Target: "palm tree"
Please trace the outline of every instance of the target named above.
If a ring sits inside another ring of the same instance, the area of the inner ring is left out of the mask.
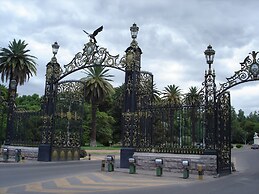
[[[37,58],[36,57],[28,54],[30,50],[26,49],[27,45],[24,41],[19,40],[18,43],[14,38],[13,42],[9,42],[8,48],[2,48],[0,52],[0,67],[1,79],[3,82],[6,81],[16,80],[17,84],[22,85],[23,85],[31,76],[36,75],[37,68],[36,70],[36,62],[33,60]]]
[[[152,100],[154,103],[159,103],[161,100],[160,96],[161,92],[157,89],[157,87],[155,83],[153,85]]]
[[[105,69],[104,67],[100,66],[94,66],[96,67],[91,67],[86,70],[87,76],[88,77],[81,79],[86,82],[85,85],[85,94],[86,100],[88,100],[91,104],[92,105],[91,110],[92,114],[90,142],[90,146],[95,147],[96,145],[96,114],[98,107],[98,106],[106,97],[114,92],[112,85],[108,82],[113,80],[109,79],[109,78],[114,76],[108,74],[109,69]]]
[[[197,120],[197,110],[198,108],[201,103],[201,95],[200,95],[197,87],[191,87],[190,86],[189,91],[185,96],[185,98],[184,100],[186,104],[186,105],[190,106],[191,112],[191,126],[192,140],[193,146],[196,141],[196,134],[195,132]]]
[[[181,102],[181,98],[182,94],[181,93],[181,89],[177,86],[173,84],[174,85],[168,85],[163,91],[162,96],[163,94],[162,99],[163,99],[168,103],[174,105],[179,105]]]
[[[173,142],[173,139],[176,132],[174,125],[175,111],[176,110],[175,107],[180,105],[181,103],[181,98],[182,94],[181,93],[181,89],[177,86],[173,84],[174,85],[169,85],[166,87],[165,88],[162,93],[162,98],[166,103],[170,105],[170,108],[168,110],[168,130],[169,134],[165,134],[165,135],[172,145]],[[171,107],[172,104],[173,107]]]
[[[9,42],[8,48],[2,48],[0,51],[0,65],[1,81],[9,81],[8,104],[9,110],[8,108],[8,113],[6,133],[6,145],[10,145],[10,140],[13,128],[13,106],[15,101],[17,86],[17,84],[22,85],[28,80],[31,76],[36,75],[36,63],[33,59],[37,58],[27,53],[31,50],[26,49],[27,45],[24,41],[19,40],[18,43],[14,38],[13,42]],[[15,83],[15,85],[12,84]]]
[[[202,99],[201,98],[201,94],[200,96],[199,91],[197,87],[193,87],[193,86],[189,88],[189,91],[186,95],[185,93],[185,97],[184,100],[187,105],[196,106],[200,105]]]

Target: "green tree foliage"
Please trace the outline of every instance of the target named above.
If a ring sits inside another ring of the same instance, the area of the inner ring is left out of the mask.
[[[121,141],[122,123],[122,116],[124,100],[124,94],[125,86],[124,84],[120,86],[115,88],[115,92],[112,96],[112,105],[110,111],[111,116],[113,117],[115,121],[113,125],[113,143],[117,143]]]
[[[26,42],[21,40],[17,41],[14,39],[13,41],[9,43],[8,48],[2,48],[0,51],[0,66],[1,80],[7,82],[9,81],[9,89],[11,92],[11,80],[15,80],[19,85],[23,85],[31,76],[36,75],[36,62],[34,61],[37,57],[27,54],[31,51],[26,48],[28,44],[24,43]],[[17,88],[15,86],[15,93]],[[9,126],[5,127],[7,129],[8,127]],[[9,100],[9,95],[8,98]]]
[[[181,96],[182,98],[181,89],[179,87],[173,84],[174,85],[168,85],[163,91],[162,96],[163,94],[162,98],[165,102],[173,105],[180,105],[181,103]]]
[[[234,108],[232,106],[231,113],[231,120],[232,130],[231,137],[232,143],[245,143],[246,145],[247,139],[247,135],[245,130],[241,128],[237,113],[236,113]]]
[[[160,98],[161,93],[157,88],[156,84],[154,82],[153,86],[152,101],[155,103],[160,103],[161,101],[161,96]]]
[[[2,48],[0,52],[0,67],[1,79],[3,82],[15,79],[16,80],[18,84],[23,85],[34,73],[36,76],[36,62],[33,60],[37,57],[27,54],[31,51],[27,49],[26,50],[27,44],[23,41],[19,40],[18,43],[14,38],[13,42],[9,42],[8,48]]]
[[[86,100],[91,103],[91,109],[92,116],[90,142],[90,146],[96,146],[96,133],[97,135],[96,126],[96,122],[97,118],[96,115],[98,108],[99,104],[104,101],[105,98],[110,95],[114,92],[112,85],[108,82],[113,81],[109,78],[114,76],[108,74],[109,69],[105,69],[104,67],[100,66],[96,66],[88,69],[86,73],[87,73],[87,77],[81,80],[86,82],[85,91]]]
[[[22,141],[24,145],[36,145],[40,142],[41,134],[42,119],[41,114],[37,114],[37,112],[39,112],[41,108],[41,97],[37,94],[32,94],[34,95],[29,95],[17,96],[15,103],[16,105],[16,109],[17,113],[14,120],[14,135],[13,144],[18,144]]]
[[[41,108],[41,102],[42,98],[37,94],[33,94],[32,96],[28,95],[18,96],[16,99],[17,108],[20,109],[30,111],[39,111]]]
[[[5,86],[0,84],[0,143],[2,144],[5,138],[5,133],[7,117],[7,95],[8,91],[6,87]]]
[[[239,110],[237,114],[236,113],[233,107],[232,109],[232,118],[231,116],[232,122],[232,143],[245,143],[243,144],[249,143],[253,143],[253,139],[254,133],[259,131],[259,115],[256,111],[252,113],[251,113],[247,116],[246,117],[243,110]]]
[[[202,97],[199,93],[199,91],[197,87],[190,87],[189,90],[189,92],[185,94],[184,99],[185,104],[192,106],[199,106],[201,103]]]
[[[192,136],[191,134],[193,145],[196,141],[197,123],[197,112],[199,107],[201,103],[201,99],[202,99],[200,95],[197,87],[191,87],[190,86],[189,91],[185,96],[184,100],[185,104],[190,106],[190,110],[191,126]]]
[[[113,136],[112,138],[113,132],[113,128],[115,123],[115,119],[111,116],[108,113],[97,110],[96,115],[96,125],[97,131],[96,138],[97,142],[98,142],[104,145],[109,145],[109,141],[113,141]],[[91,120],[92,122],[91,113],[91,105],[87,104],[85,104],[85,110],[86,116],[83,123],[83,130],[84,128],[83,135],[83,145],[88,145],[90,142]]]

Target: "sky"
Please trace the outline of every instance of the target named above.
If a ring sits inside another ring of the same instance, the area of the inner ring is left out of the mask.
[[[30,54],[36,56],[37,70],[37,75],[30,78],[26,84],[17,88],[20,95],[44,94],[46,65],[53,56],[51,46],[56,40],[60,46],[57,56],[58,61],[62,67],[70,62],[77,52],[81,52],[84,46],[90,39],[83,31],[92,32],[103,24],[103,31],[96,36],[99,46],[107,49],[110,54],[123,56],[132,39],[129,30],[134,22],[139,28],[137,40],[142,52],[141,70],[152,72],[156,86],[161,92],[166,86],[174,84],[180,88],[185,94],[192,85],[201,88],[204,80],[204,73],[208,66],[205,61],[204,52],[210,43],[216,52],[212,67],[216,73],[216,82],[218,89],[220,83],[226,83],[226,77],[230,77],[241,68],[240,63],[253,51],[258,51],[259,43],[259,35],[258,14],[259,0],[190,0],[186,1],[178,0],[62,0],[0,0],[0,48],[8,47],[9,42],[15,39],[25,40],[30,50]],[[231,103],[237,112],[241,108],[247,114],[259,110],[259,82],[247,82],[230,89]],[[114,76],[112,85],[119,86],[124,82],[124,73],[118,70],[110,70]],[[78,79],[87,75],[80,72],[72,75],[68,79]]]

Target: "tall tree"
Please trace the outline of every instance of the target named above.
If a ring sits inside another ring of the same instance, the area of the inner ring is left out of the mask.
[[[112,103],[111,110],[111,114],[113,117],[115,121],[113,125],[113,142],[116,143],[120,142],[121,140],[121,135],[122,115],[124,102],[125,84],[122,84],[122,85],[115,88],[115,92],[112,96]]]
[[[12,133],[13,127],[13,122],[11,111],[12,113],[13,103],[16,96],[17,84],[22,85],[32,76],[37,74],[36,73],[37,69],[36,68],[36,62],[33,60],[37,58],[27,53],[31,51],[28,49],[26,49],[27,45],[24,41],[19,40],[18,42],[14,39],[13,41],[9,43],[8,48],[2,48],[0,51],[0,67],[1,79],[4,83],[4,81],[9,81],[9,86],[8,99],[9,105],[8,114],[11,115],[7,122],[6,133],[6,143],[8,144],[10,143],[10,139],[9,139]],[[15,81],[15,88],[11,88],[14,82],[12,81]]]
[[[166,87],[165,88],[162,93],[162,99],[163,99],[168,103],[175,105],[179,105],[181,102],[181,98],[182,94],[181,93],[181,89],[177,86],[173,84],[174,85],[169,85]]]
[[[200,105],[202,98],[201,100],[201,95],[200,95],[197,87],[193,87],[193,86],[189,88],[189,92],[185,94],[185,96],[184,100],[187,105],[196,106]]]
[[[109,82],[113,80],[109,79],[114,76],[108,74],[109,69],[105,69],[104,67],[100,66],[93,66],[95,67],[88,68],[86,71],[87,77],[82,79],[82,80],[86,82],[85,87],[85,94],[86,100],[88,100],[91,104],[92,119],[91,123],[90,142],[90,146],[94,147],[95,145],[96,147],[96,115],[98,107],[99,104],[108,96],[114,92],[114,90],[112,86]]]
[[[162,92],[162,98],[163,102],[164,102],[171,105],[176,106],[180,105],[182,100],[182,96],[181,89],[177,86],[173,84],[174,85],[168,85],[167,88],[166,86]],[[171,109],[170,111],[170,115],[172,115]]]
[[[181,90],[178,86],[174,85],[168,85],[167,88],[166,86],[162,92],[162,99],[163,101],[171,106],[172,105],[173,107],[177,106],[181,104],[181,96],[182,98]],[[168,120],[166,125],[163,126],[166,127],[166,130],[163,130],[162,136],[168,141],[171,142],[173,142],[173,138],[176,132],[174,125],[174,118],[176,117],[175,110],[177,109],[173,108],[170,108],[168,111],[167,116],[168,114]],[[180,130],[176,130],[179,131],[179,143],[181,146],[181,139]]]
[[[36,75],[36,62],[33,60],[37,58],[27,53],[31,51],[27,49],[26,50],[27,44],[23,41],[19,40],[18,43],[14,38],[13,42],[9,42],[8,48],[2,48],[0,52],[0,66],[1,80],[6,82],[12,80],[16,80],[17,84],[23,85],[31,76]]]
[[[156,84],[154,82],[153,86],[152,99],[154,103],[158,103],[162,100],[161,99],[160,97],[161,93],[157,88]]]

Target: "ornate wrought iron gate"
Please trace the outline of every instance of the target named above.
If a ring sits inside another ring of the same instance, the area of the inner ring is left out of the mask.
[[[218,174],[222,175],[223,174],[230,174],[231,172],[231,112],[230,93],[228,92],[223,92],[217,99],[217,109],[216,121],[217,119],[216,126],[216,139],[217,159],[217,168]]]
[[[138,28],[135,23],[130,29],[132,34],[132,39],[131,46],[126,49],[126,56],[124,56],[117,62],[119,55],[113,56],[108,52],[106,48],[100,47],[97,45],[94,36],[89,36],[89,41],[85,44],[82,52],[78,52],[69,64],[65,65],[63,69],[57,62],[56,56],[59,45],[55,42],[52,46],[54,55],[51,60],[47,65],[46,72],[46,78],[44,111],[43,128],[41,143],[39,150],[38,160],[42,161],[61,160],[69,158],[75,159],[77,155],[63,150],[70,146],[78,151],[80,144],[79,140],[74,141],[79,136],[75,133],[72,133],[71,130],[66,130],[71,128],[72,123],[78,123],[80,120],[76,112],[71,113],[71,111],[74,106],[81,103],[80,101],[73,101],[73,103],[68,106],[71,110],[66,110],[67,112],[66,116],[62,113],[63,109],[59,106],[60,96],[69,94],[69,91],[59,92],[60,84],[62,79],[75,72],[89,67],[100,66],[115,68],[125,72],[125,95],[124,106],[125,112],[135,113],[137,105],[137,94],[139,86],[140,72],[140,59],[142,51],[141,51],[136,40],[137,36]],[[78,130],[80,129],[73,128],[73,130]],[[68,103],[72,103],[71,99]],[[73,91],[71,94],[74,95]],[[132,126],[130,130],[132,131]],[[72,139],[70,138],[74,135]]]
[[[78,160],[80,157],[81,133],[82,133],[82,123],[84,115],[83,103],[84,103],[84,82],[69,80],[71,81],[65,81],[58,84],[56,99],[55,114],[55,121],[53,138],[52,143],[52,155],[51,157],[52,161],[59,160]]]
[[[10,141],[11,145],[24,146],[38,146],[40,142],[41,138],[41,132],[43,123],[43,115],[42,111],[31,111],[19,110],[15,110],[13,120],[14,118],[14,126],[11,136],[12,134]]]
[[[216,131],[216,145],[218,153],[218,174],[229,174],[231,171],[231,115],[231,111],[230,94],[227,90],[237,85],[248,82],[253,81],[259,81],[259,63],[258,52],[252,51],[244,60],[244,61],[240,63],[241,67],[240,70],[236,71],[233,76],[227,78],[227,80],[225,83],[221,84],[216,96],[217,98]]]

